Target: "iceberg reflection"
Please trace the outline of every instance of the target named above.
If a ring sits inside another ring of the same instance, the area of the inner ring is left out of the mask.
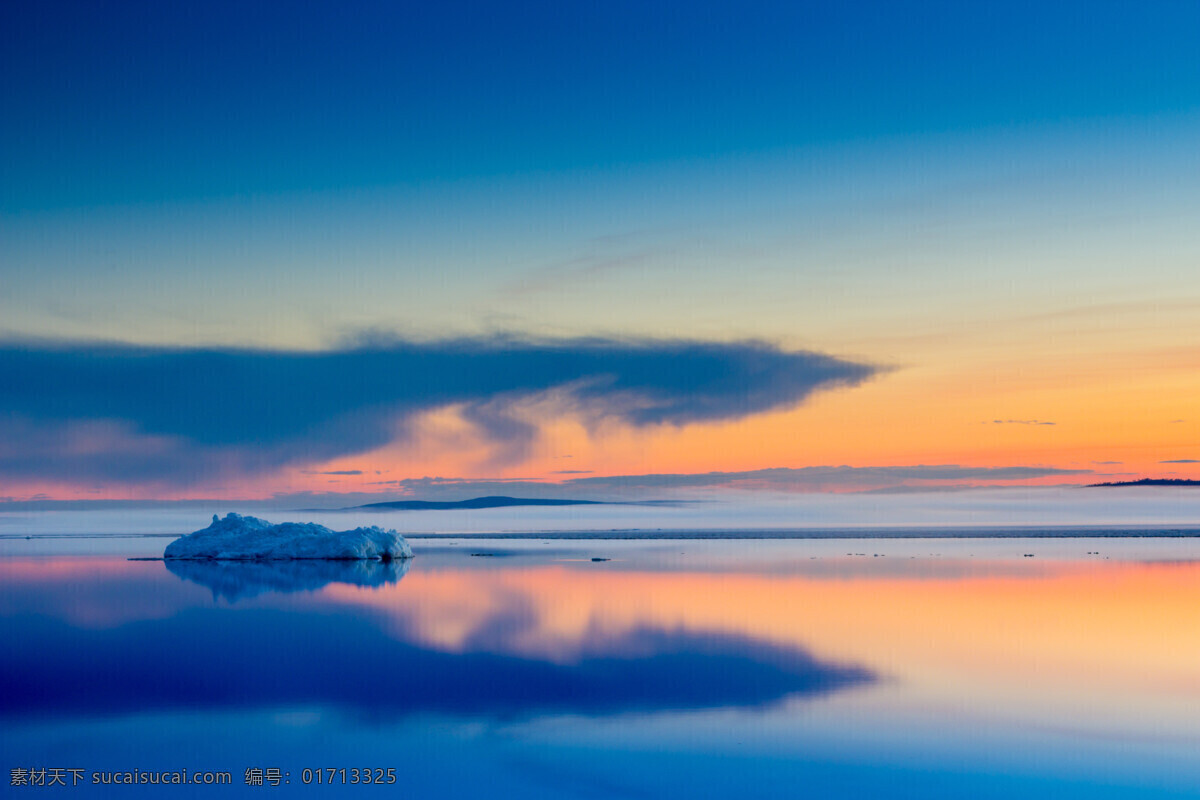
[[[211,590],[214,597],[233,602],[271,592],[287,593],[318,590],[332,582],[362,587],[374,587],[395,584],[407,573],[411,559],[377,560],[319,560],[313,559],[278,561],[198,561],[169,559],[164,562],[168,570],[179,578],[199,584]]]

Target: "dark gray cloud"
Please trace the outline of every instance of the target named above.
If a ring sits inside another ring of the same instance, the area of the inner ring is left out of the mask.
[[[1173,460],[1164,460],[1157,463],[1164,464],[1191,464],[1200,463],[1200,460],[1194,459],[1177,459]]]
[[[818,389],[855,385],[877,373],[879,368],[808,351],[790,352],[760,340],[722,343],[675,340],[625,340],[590,338],[550,341],[499,336],[420,342],[377,337],[336,351],[300,352],[239,349],[192,349],[108,344],[11,342],[0,347],[0,477],[49,478],[64,480],[185,483],[231,474],[252,474],[366,451],[402,437],[415,414],[452,404],[509,458],[518,458],[536,435],[535,427],[512,412],[519,402],[551,392],[564,407],[596,421],[613,419],[637,426],[729,420],[797,405]]]

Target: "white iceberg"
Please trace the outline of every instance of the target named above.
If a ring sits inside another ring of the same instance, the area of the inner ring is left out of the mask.
[[[258,518],[230,513],[222,520],[215,514],[211,526],[173,540],[165,549],[164,559],[211,560],[287,560],[310,559],[345,560],[377,559],[386,561],[411,558],[413,554],[408,542],[398,532],[373,526],[338,532],[314,523],[283,523],[275,525]]]

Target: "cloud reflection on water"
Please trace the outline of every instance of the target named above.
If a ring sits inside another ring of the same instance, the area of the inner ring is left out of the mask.
[[[498,720],[562,714],[601,716],[626,713],[728,707],[763,708],[797,696],[818,696],[875,679],[865,668],[820,662],[800,648],[782,646],[731,634],[643,628],[606,640],[592,652],[570,664],[485,651],[447,652],[392,638],[369,619],[351,614],[316,614],[267,609],[192,608],[164,620],[144,620],[102,630],[76,628],[60,621],[30,616],[14,619],[8,630],[24,644],[0,657],[0,715],[5,717],[52,716],[84,717],[178,709],[334,707],[368,719],[388,720],[426,712]]]
[[[703,543],[578,545],[570,562],[566,545],[529,545],[539,553],[497,560],[423,551],[404,580],[371,588],[334,581],[318,591],[266,592],[231,604],[159,563],[88,557],[0,560],[0,613],[11,648],[0,648],[0,722],[19,760],[50,763],[67,737],[84,743],[96,764],[163,764],[196,746],[190,731],[200,730],[214,748],[211,764],[238,760],[242,753],[329,753],[336,742],[355,755],[408,752],[436,781],[417,794],[456,795],[439,787],[464,764],[492,764],[489,774],[503,775],[515,753],[608,776],[625,774],[636,757],[640,776],[662,776],[660,795],[684,784],[694,794],[736,794],[749,775],[773,797],[801,793],[866,795],[906,785],[914,796],[969,796],[980,776],[1001,770],[1071,779],[1076,796],[1145,796],[1147,787],[1174,785],[1194,793],[1200,576],[1200,561],[1159,561],[1194,554],[1178,542],[963,543],[879,543],[884,556],[847,557],[848,543]],[[824,759],[854,763],[844,771],[814,778],[808,766]],[[1065,796],[1014,785],[988,796]],[[712,752],[727,752],[732,740],[748,758],[716,765]],[[1109,781],[1138,787],[1136,792],[1097,792]],[[510,796],[538,795],[523,778]],[[886,771],[863,784],[863,764]],[[772,784],[771,765],[788,765]],[[962,784],[944,784],[947,768]]]

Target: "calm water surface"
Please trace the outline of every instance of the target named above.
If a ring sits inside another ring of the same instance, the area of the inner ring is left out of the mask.
[[[1200,797],[1200,542],[1074,539],[1058,541],[903,540],[727,542],[416,541],[417,559],[401,567],[374,564],[208,565],[126,560],[162,551],[163,540],[62,544],[6,542],[1,560],[0,740],[5,767],[99,770],[229,770],[232,787],[81,786],[29,792],[135,796],[323,795],[441,797]],[[304,769],[394,768],[392,787],[303,785]],[[290,783],[278,788],[244,786],[247,768],[278,768]]]

